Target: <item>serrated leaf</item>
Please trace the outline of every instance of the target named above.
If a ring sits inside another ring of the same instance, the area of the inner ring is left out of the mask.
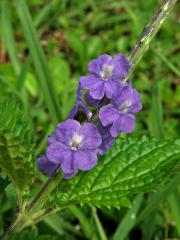
[[[99,160],[99,162],[95,168],[87,172],[80,174],[69,181],[64,180],[58,188],[52,193],[47,202],[47,207],[55,205],[58,207],[74,204],[78,204],[82,205],[86,204],[93,205],[100,207],[104,206],[109,207],[131,206],[130,197],[134,194],[150,191],[154,191],[160,184],[166,181],[171,177],[173,173],[179,169],[180,151],[180,146],[177,141],[161,141],[153,139],[149,139],[144,137],[140,138],[135,138],[129,137],[125,139],[118,139],[110,151],[104,157]]]
[[[14,137],[11,133],[7,131],[4,131],[0,133],[0,166],[6,173],[7,174],[14,185],[17,191],[20,195],[27,191],[32,180],[33,173],[33,169],[31,166],[31,155],[30,153],[20,140],[16,137]]]
[[[32,137],[32,132],[30,131],[30,127],[28,122],[25,118],[24,114],[22,110],[22,105],[20,101],[17,97],[10,97],[10,94],[6,94],[3,98],[3,94],[0,98],[0,132],[2,132],[4,130],[9,130],[15,136],[19,138],[27,144],[31,143]]]
[[[13,184],[16,190],[16,191],[20,205],[22,202],[22,198],[28,191],[33,178],[34,172],[32,165],[32,155],[31,134],[28,123],[25,119],[24,115],[22,111],[22,107],[20,103],[16,97],[11,97],[3,95],[0,99],[0,168],[6,173]]]

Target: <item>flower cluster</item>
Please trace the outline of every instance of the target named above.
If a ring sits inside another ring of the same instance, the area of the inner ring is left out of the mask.
[[[40,170],[45,171],[50,175],[54,171],[59,165],[67,178],[71,177],[77,173],[78,169],[83,170],[88,170],[95,166],[97,162],[97,148],[101,145],[102,141],[101,136],[95,125],[90,123],[86,123],[82,125],[76,120],[69,119],[64,122],[58,125],[55,132],[49,137],[48,141],[48,145],[46,155],[46,157],[39,158],[39,166]]]
[[[123,80],[127,78],[130,67],[129,61],[121,54],[119,54],[112,58],[110,55],[105,54],[100,56],[96,59],[91,61],[88,66],[89,75],[81,77],[79,81],[79,85],[77,93],[77,98],[76,105],[72,110],[67,120],[57,125],[55,132],[48,138],[48,144],[46,154],[42,156],[38,159],[38,166],[39,170],[49,175],[51,175],[58,167],[64,172],[65,178],[70,178],[76,174],[80,170],[86,171],[94,167],[97,163],[98,156],[102,155],[110,149],[116,137],[122,132],[128,133],[132,132],[135,126],[135,113],[141,110],[142,106],[138,92],[134,89],[129,81],[127,83]],[[87,115],[87,121],[83,124],[73,119],[77,116],[80,109]],[[85,104],[83,100],[83,89],[87,89],[85,96]],[[88,106],[94,107],[93,113]]]

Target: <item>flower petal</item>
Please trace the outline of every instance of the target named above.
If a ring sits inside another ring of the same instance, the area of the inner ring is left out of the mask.
[[[61,123],[57,126],[56,133],[57,136],[59,141],[67,145],[69,145],[70,142],[74,134],[79,133],[81,126],[79,122],[75,120],[71,119],[69,119],[67,120],[62,123]]]
[[[42,172],[47,174],[48,176],[52,175],[52,174],[56,169],[58,165],[53,163],[48,160],[47,156],[43,155],[44,156],[40,156],[38,159],[37,164],[38,169]]]
[[[142,106],[139,94],[134,88],[132,88],[131,84],[124,86],[121,91],[120,95],[115,98],[112,99],[112,103],[119,109],[123,108],[122,109],[123,111],[121,112],[128,113],[133,113],[137,112],[141,110]]]
[[[112,99],[110,98],[115,97],[120,94],[121,91],[123,87],[121,83],[116,81],[109,80],[105,82],[105,92],[106,90],[105,94],[107,98]]]
[[[77,163],[78,167],[78,169],[83,170],[85,171],[90,169],[94,167],[97,163],[97,156],[95,151],[88,151],[78,150],[78,151],[74,153],[74,157]]]
[[[52,132],[52,134],[48,136],[48,141],[47,139],[48,143],[49,144],[50,144],[56,141],[58,141],[58,139],[55,131],[53,134]]]
[[[70,148],[69,148],[65,145],[59,142],[54,142],[50,144],[47,149],[47,156],[50,162],[52,162],[56,164],[60,164],[64,158],[64,154],[66,154],[66,152],[70,151]]]
[[[75,172],[76,169],[77,171],[77,168],[74,160],[74,156],[72,151],[67,151],[65,152],[64,152],[63,156],[63,160],[60,166],[61,166],[61,168],[63,172],[71,175],[71,174]]]
[[[129,110],[129,112],[133,113],[138,112],[142,109],[142,105],[140,96],[137,90],[135,89],[133,89],[132,98],[132,104]]]
[[[105,153],[111,148],[113,143],[114,143],[115,138],[112,137],[110,133],[110,126],[105,127],[103,126],[101,125],[103,124],[99,124],[98,127],[98,129],[101,135],[102,139],[102,143],[98,148],[98,154],[100,155],[104,155],[104,153]]]
[[[95,108],[99,105],[100,101],[98,100],[93,99],[90,95],[88,91],[85,96],[85,99],[88,105],[95,107]]]
[[[73,172],[69,173],[65,173],[64,177],[65,179],[69,179],[73,177],[73,176],[77,174],[78,170],[74,170]]]
[[[121,54],[117,54],[110,62],[109,64],[113,66],[113,70],[111,76],[111,80],[117,81],[121,80],[127,76],[130,69],[130,64],[127,58]]]
[[[131,133],[133,130],[135,126],[135,119],[134,115],[130,114],[126,115],[124,115],[120,118],[121,130],[122,131],[123,131],[127,133]]]
[[[111,104],[109,104],[105,106],[100,109],[99,113],[99,117],[101,122],[103,126],[107,126],[111,124],[119,118],[119,113],[117,109]]]
[[[102,142],[101,136],[96,126],[90,123],[87,123],[83,125],[80,132],[83,136],[83,142],[81,146],[79,147],[84,150],[87,149],[96,149]]]
[[[98,77],[93,75],[88,75],[90,76],[86,76],[80,77],[80,80],[79,80],[81,84],[81,86],[88,89],[90,88],[100,81],[102,80]]]
[[[94,99],[101,100],[104,96],[105,92],[105,88],[104,81],[102,80],[100,81],[96,84],[90,89],[90,96]]]
[[[111,56],[107,54],[104,54],[95,59],[91,61],[88,65],[88,69],[90,73],[95,74],[98,76],[100,76],[100,72],[102,71],[102,66],[106,64],[111,61],[112,57]]]
[[[134,116],[129,114],[130,115],[122,115],[119,119],[114,122],[110,129],[110,134],[111,132],[112,137],[116,137],[121,133],[119,132],[124,132],[128,133],[132,132],[135,126],[135,118]]]

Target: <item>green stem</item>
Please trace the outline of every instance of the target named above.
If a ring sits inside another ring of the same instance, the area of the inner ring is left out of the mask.
[[[30,204],[25,208],[23,212],[20,212],[17,216],[15,220],[9,227],[6,231],[5,233],[0,239],[1,240],[5,239],[6,237],[14,232],[17,232],[22,230],[26,227],[36,223],[37,221],[37,219],[42,219],[42,216],[46,215],[46,211],[44,210],[42,210],[43,203],[44,203],[47,197],[53,190],[62,179],[63,178],[63,174],[57,170],[56,170],[54,174],[50,177],[49,178],[40,191]]]
[[[52,191],[56,186],[62,179],[63,178],[63,174],[61,172],[57,171],[55,171],[55,173],[51,176],[50,176],[48,180],[42,188],[38,194],[34,199],[29,205],[26,209],[27,212],[35,212],[36,208],[42,207],[41,206],[46,198]]]
[[[144,29],[142,33],[136,43],[129,56],[129,61],[131,62],[132,66],[130,73],[131,74],[134,70],[136,66],[141,59],[142,57],[148,49],[150,44],[150,43],[157,33],[161,27],[163,23],[166,19],[172,10],[175,5],[177,1],[178,0],[164,0],[162,4],[158,10],[152,18],[150,22]],[[125,81],[127,80],[126,78]]]
[[[6,238],[7,237],[13,233],[16,232],[20,231],[26,226],[27,226],[29,221],[21,214],[18,214],[14,222],[8,227],[6,231],[2,237],[0,237],[0,240],[5,240]]]

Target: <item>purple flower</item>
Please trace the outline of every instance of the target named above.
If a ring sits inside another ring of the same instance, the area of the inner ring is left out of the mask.
[[[58,165],[53,163],[50,161],[49,160],[46,155],[42,155],[42,156],[38,158],[37,166],[40,171],[48,175],[49,176],[51,176],[55,171],[58,166]],[[68,173],[63,176],[65,177],[63,178],[68,179],[74,176],[77,172],[78,171],[73,171],[75,172]]]
[[[99,122],[98,129],[100,133],[102,138],[102,142],[98,149],[98,154],[101,155],[105,154],[112,146],[114,142],[115,138],[112,137],[110,133],[110,126],[105,127],[100,123]]]
[[[80,80],[82,87],[89,89],[89,92],[92,98],[100,100],[105,96],[110,99],[118,93],[120,88],[122,87],[122,81],[127,75],[130,68],[130,65],[127,59],[121,54],[116,55],[113,59],[109,54],[104,54],[89,63],[88,68],[90,74],[89,76],[81,77]]]
[[[47,156],[50,162],[60,166],[63,172],[67,175],[71,176],[77,173],[78,169],[83,170],[88,170],[92,168],[96,165],[97,161],[97,150],[100,145],[102,141],[101,136],[97,129],[95,125],[86,122],[82,127],[78,121],[69,119],[64,122],[59,124],[54,134],[49,139],[49,145],[47,149]]]
[[[39,157],[37,162],[37,166],[40,171],[47,174],[49,176],[51,176],[53,172],[54,172],[58,165],[53,163],[48,160],[47,156],[43,155]]]
[[[135,118],[134,113],[140,111],[142,107],[142,106],[138,92],[129,84],[122,89],[119,96],[113,99],[112,100],[112,104],[109,104],[101,108],[99,113],[99,117],[103,126],[113,125],[110,128],[110,132],[112,137],[115,137],[121,132],[131,133],[134,128],[135,124]]]
[[[88,91],[85,95],[85,98],[86,102],[89,106],[93,106],[94,108],[98,107],[99,103],[100,105],[100,100],[93,99],[90,95]]]

